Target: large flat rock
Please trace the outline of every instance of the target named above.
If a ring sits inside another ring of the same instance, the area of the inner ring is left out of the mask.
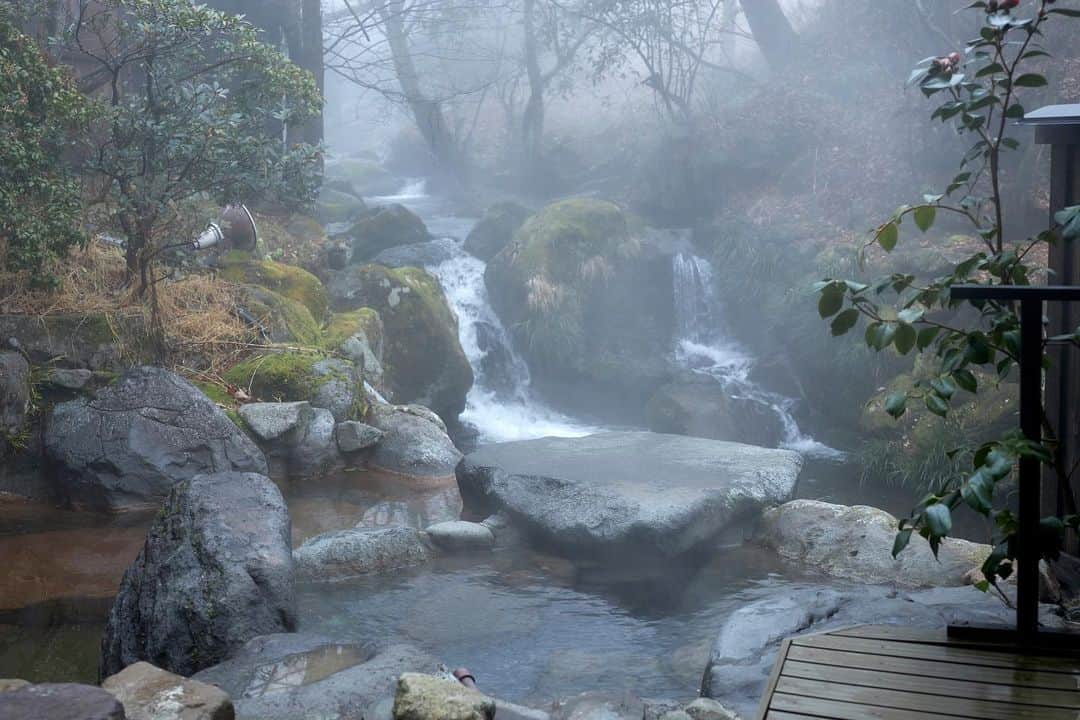
[[[458,482],[467,504],[490,510],[503,510],[549,545],[566,552],[619,557],[634,562],[645,557],[671,558],[688,552],[732,526],[786,500],[793,491],[803,460],[794,452],[691,437],[641,432],[610,432],[579,438],[550,438],[488,445],[467,456],[457,468]]]

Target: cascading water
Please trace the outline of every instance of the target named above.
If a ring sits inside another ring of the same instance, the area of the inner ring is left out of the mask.
[[[723,326],[722,308],[716,293],[712,267],[707,260],[688,253],[678,253],[673,258],[673,276],[676,337],[674,353],[676,364],[685,369],[715,379],[730,397],[759,404],[778,417],[782,430],[781,446],[796,450],[806,455],[836,459],[843,457],[843,453],[818,442],[801,431],[793,415],[796,400],[763,388],[750,378],[755,359],[727,335]]]
[[[427,194],[423,181],[409,183],[396,195],[372,198],[374,203],[401,203],[422,218],[439,245],[436,261],[425,264],[425,268],[438,279],[458,320],[460,342],[474,372],[474,384],[469,393],[461,420],[477,429],[481,442],[499,442],[551,436],[574,437],[595,433],[603,429],[579,422],[551,408],[535,397],[531,391],[529,370],[523,358],[515,352],[505,329],[490,304],[484,282],[485,263],[463,251],[462,242],[477,220],[458,216],[440,198]]]

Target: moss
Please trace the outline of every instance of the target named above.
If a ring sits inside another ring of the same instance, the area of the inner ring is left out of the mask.
[[[377,345],[381,341],[382,325],[378,312],[372,308],[364,307],[356,310],[334,314],[323,332],[323,344],[328,349],[335,349],[359,331],[363,331],[373,346]]]
[[[237,427],[246,432],[248,429],[246,424],[240,415],[237,402],[222,385],[197,379],[191,379],[192,384],[221,409],[225,414]]]
[[[223,375],[224,380],[246,390],[251,396],[264,401],[299,401],[311,399],[326,379],[314,373],[313,365],[326,356],[315,353],[280,352],[252,356],[236,364]]]
[[[303,304],[318,322],[326,317],[329,307],[329,300],[325,289],[320,281],[311,273],[298,267],[268,260],[259,260],[234,252],[223,255],[220,261],[220,273],[223,278],[231,282],[258,285]]]
[[[356,261],[369,260],[381,251],[395,247],[423,242],[430,240],[430,234],[422,219],[403,206],[395,204],[383,207],[376,207],[363,213],[352,226],[347,234],[353,245],[353,256]]]
[[[243,302],[246,309],[263,327],[272,342],[281,343],[295,343],[310,347],[318,347],[322,345],[322,332],[318,324],[307,307],[299,302],[259,286],[246,286],[243,290]]]

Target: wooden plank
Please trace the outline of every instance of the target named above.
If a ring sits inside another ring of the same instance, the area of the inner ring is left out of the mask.
[[[791,639],[794,645],[915,659],[922,659],[1037,671],[1075,674],[1080,674],[1080,661],[1057,657],[1023,656],[1001,651],[960,648],[942,645],[874,640],[855,637],[822,634],[802,636]]]
[[[949,677],[935,677],[929,674],[921,675],[900,674],[864,669],[844,668],[794,661],[789,658],[782,669],[782,677],[800,678],[836,684],[843,684],[931,695],[940,695],[960,699],[1080,709],[1080,693],[1075,690],[1050,690],[953,679]]]
[[[1080,676],[1049,672],[1000,668],[927,660],[916,660],[880,655],[875,655],[793,645],[787,655],[789,661],[793,660],[833,666],[858,668],[903,674],[947,678],[1055,690],[1080,690]]]
[[[815,718],[827,718],[831,720],[958,720],[958,716],[932,713],[913,713],[910,709],[858,704],[776,692],[773,699],[771,712],[786,712],[801,716],[809,716]],[[774,720],[770,714],[765,720]]]
[[[765,720],[769,705],[770,700],[775,690],[776,685],[780,678],[783,666],[786,661],[789,650],[791,646],[791,638],[782,641],[778,654],[768,681],[756,716],[757,720]]]
[[[895,708],[904,708],[911,712],[933,713],[986,720],[1077,720],[1077,711],[1068,709],[968,699],[841,684],[781,676],[774,692],[849,703]],[[788,709],[777,705],[775,695],[771,707],[777,709]]]
[[[770,711],[764,720],[822,720],[821,716],[811,716],[800,714],[789,713],[784,711]]]
[[[852,637],[909,642],[949,643],[947,628],[918,628],[890,625],[860,625],[858,626],[849,626],[831,631],[824,634]]]

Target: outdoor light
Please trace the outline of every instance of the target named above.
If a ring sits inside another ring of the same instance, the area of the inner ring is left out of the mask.
[[[228,244],[232,249],[247,250],[255,249],[258,237],[256,224],[252,215],[245,205],[240,205],[228,205],[221,212],[217,222],[211,222],[208,226],[191,244],[192,249],[199,251],[223,243]]]

